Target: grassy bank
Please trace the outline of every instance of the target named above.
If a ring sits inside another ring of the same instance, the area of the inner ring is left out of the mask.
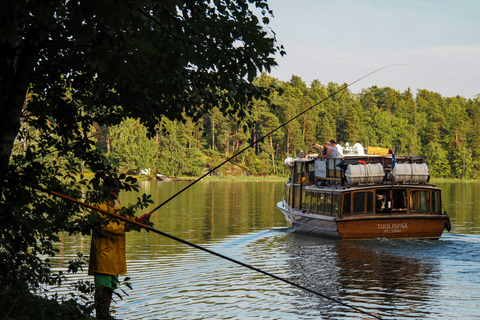
[[[208,181],[283,181],[281,182],[286,181],[289,177],[269,176],[241,176],[237,177],[219,176],[208,176],[203,179],[203,180]]]
[[[288,176],[283,177],[281,176],[238,176],[234,177],[228,176],[208,176],[202,179],[205,181],[283,181],[281,182],[288,180]],[[464,180],[448,178],[431,178],[429,182],[434,184],[437,183],[476,183],[480,182],[480,179],[466,179]],[[156,180],[155,176],[139,175],[141,176],[133,175],[131,177],[135,178],[139,181]],[[185,176],[183,177],[172,177],[172,179],[177,180],[190,180],[192,181],[197,179],[200,177],[193,177]],[[83,175],[88,179],[94,178],[94,173],[88,173],[88,172]]]
[[[480,179],[463,179],[465,180],[458,179],[440,178],[431,178],[429,182],[430,183],[470,183],[476,183],[480,182]]]

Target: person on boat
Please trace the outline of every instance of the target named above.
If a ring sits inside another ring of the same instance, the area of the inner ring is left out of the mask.
[[[343,150],[342,146],[333,139],[330,142],[331,145],[336,148],[338,152],[339,152],[342,157],[343,155]]]
[[[323,153],[323,149],[324,149],[321,145],[314,143],[316,144],[312,144],[312,147],[316,149],[321,150],[321,153]]]
[[[97,230],[93,230],[92,234],[88,274],[94,276],[95,290],[95,307],[98,319],[111,319],[110,314],[110,306],[114,290],[118,288],[118,276],[126,273],[126,257],[125,232],[131,231],[131,226],[127,225],[122,221],[110,221],[107,226],[103,225],[101,231]],[[103,203],[95,205],[100,209],[113,213],[118,214],[122,207],[118,199],[120,182],[116,181],[116,186],[109,189],[107,198]],[[137,220],[143,220],[142,223],[149,220],[149,215]]]
[[[341,151],[341,146],[333,139],[331,140],[330,141],[330,145],[337,149],[340,153]]]
[[[333,142],[326,142],[324,148],[326,145],[326,154],[319,157],[341,158],[342,156],[335,146],[335,142],[333,139]]]
[[[309,158],[310,156],[310,158],[317,157],[321,154],[324,154],[324,148],[318,144],[312,144],[312,147],[319,150],[319,153],[317,154],[309,154],[305,157]]]
[[[328,148],[330,147],[330,143],[328,141],[324,143],[323,150],[323,155],[324,157],[327,153]]]

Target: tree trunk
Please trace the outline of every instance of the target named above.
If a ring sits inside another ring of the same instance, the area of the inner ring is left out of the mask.
[[[276,175],[275,162],[275,151],[273,147],[273,135],[270,135],[270,145],[272,149],[272,160],[273,174]]]
[[[254,146],[254,151],[257,156],[258,154],[258,146],[256,142],[257,140],[256,141],[257,136],[256,123],[253,129],[253,135],[252,133],[253,137],[252,138]]]
[[[225,119],[225,129],[226,127],[225,132],[225,157],[227,160],[228,156],[229,142],[229,133],[227,125],[226,126],[227,121]]]
[[[302,137],[303,142],[306,142],[306,137],[305,139],[306,133],[306,114],[304,114],[303,117],[303,122]]]
[[[214,112],[212,112],[212,150],[215,150],[215,123]]]
[[[9,161],[15,140],[21,126],[21,117],[29,84],[30,84],[31,74],[34,69],[37,59],[38,49],[32,45],[24,45],[22,49],[17,51],[8,44],[4,44],[0,46],[0,175],[5,175],[7,172]],[[0,184],[0,194],[2,188]]]
[[[290,144],[290,132],[288,124],[287,127],[287,138],[286,153],[288,155],[290,154],[289,150]]]

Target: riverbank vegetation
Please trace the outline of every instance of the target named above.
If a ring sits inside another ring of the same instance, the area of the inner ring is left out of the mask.
[[[109,164],[116,167],[122,172],[134,174],[141,172],[153,176],[157,173],[169,176],[193,177],[201,175],[241,150],[248,149],[212,174],[214,175],[239,176],[245,175],[264,176],[287,176],[289,170],[282,164],[286,157],[295,155],[301,150],[311,153],[317,152],[310,145],[334,139],[343,146],[360,142],[364,147],[373,146],[394,149],[397,154],[426,156],[431,177],[458,179],[475,179],[479,177],[480,163],[480,95],[473,99],[461,97],[443,97],[437,93],[426,90],[400,92],[391,88],[370,87],[357,94],[345,90],[322,103],[261,141],[258,139],[292,118],[340,89],[341,85],[334,83],[323,84],[314,80],[309,87],[296,75],[287,83],[263,74],[254,81],[259,86],[270,90],[269,96],[263,99],[252,99],[248,117],[242,119],[236,116],[226,115],[216,107],[196,121],[184,114],[181,120],[170,120],[164,117],[157,123],[153,138],[147,138],[147,130],[138,119],[127,118],[115,126],[95,126],[91,133],[96,139],[95,147],[104,154]],[[251,148],[247,148],[253,142],[258,142]]]

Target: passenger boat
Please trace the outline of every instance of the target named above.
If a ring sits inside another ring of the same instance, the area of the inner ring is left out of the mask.
[[[307,155],[301,151],[296,159],[288,158],[285,162],[292,172],[286,187],[285,197],[277,205],[296,231],[334,239],[363,239],[386,238],[415,239],[439,239],[446,228],[449,232],[451,227],[448,213],[442,212],[441,189],[429,183],[429,171],[424,157],[369,154],[364,154],[363,149],[358,147],[339,158],[325,158]]]

